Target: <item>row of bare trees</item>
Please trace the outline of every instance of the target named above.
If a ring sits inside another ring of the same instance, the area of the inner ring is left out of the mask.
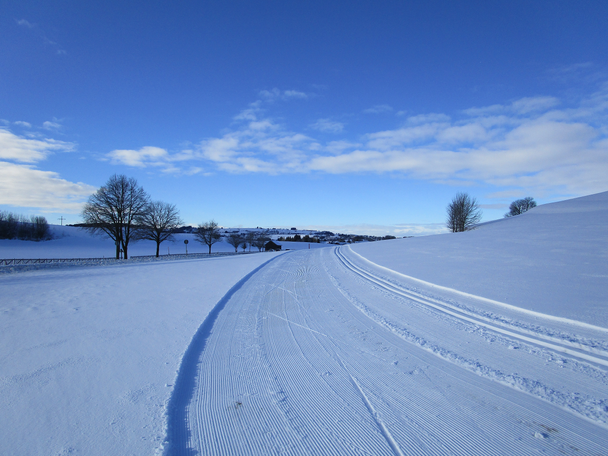
[[[47,221],[44,216],[26,216],[4,211],[0,211],[0,239],[10,239],[31,240],[38,241],[51,239],[51,232]]]
[[[161,201],[152,201],[149,196],[134,178],[129,178],[123,175],[113,175],[106,184],[90,196],[82,212],[83,223],[84,228],[96,234],[104,234],[114,241],[116,246],[116,258],[119,259],[121,251],[127,260],[129,242],[142,239],[155,241],[156,245],[156,257],[159,257],[160,243],[173,239],[173,232],[183,223],[175,206]],[[222,239],[218,224],[213,220],[198,226],[194,234],[197,241],[208,246],[210,254],[213,245]],[[235,252],[243,244],[253,245],[261,250],[270,239],[263,235],[251,232],[245,236],[233,233],[225,239],[235,247]]]
[[[236,253],[239,247],[246,249],[248,245],[251,249],[251,246],[256,247],[260,252],[271,239],[263,233],[249,232],[246,234],[236,233],[232,233],[227,236],[226,240],[230,245],[234,247]]]
[[[130,242],[139,239],[148,239],[156,242],[156,256],[158,257],[161,243],[172,238],[173,230],[183,224],[178,211],[174,205],[160,201],[152,201],[149,196],[134,178],[114,174],[106,184],[90,196],[82,212],[85,228],[94,233],[101,233],[106,235],[114,241],[116,246],[116,256],[118,260],[122,249],[124,258],[128,259],[128,247]]]

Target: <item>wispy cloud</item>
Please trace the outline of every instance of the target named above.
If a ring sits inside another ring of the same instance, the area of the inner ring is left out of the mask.
[[[39,37],[45,45],[53,49],[57,55],[66,55],[67,51],[61,47],[61,45],[55,41],[48,38],[44,30],[37,25],[39,24],[32,23],[25,19],[16,19],[15,21],[18,26],[23,27],[30,29],[32,33],[39,36]]]
[[[15,120],[14,125],[16,125],[27,128],[31,128],[31,124],[29,122],[21,121],[16,121]]]
[[[31,23],[25,19],[19,19],[21,20],[16,20],[16,22],[19,26],[23,26],[31,29],[36,27],[36,24]]]
[[[334,121],[330,119],[319,119],[314,123],[310,125],[310,128],[323,132],[334,133],[341,133],[344,129],[344,124],[340,122]]]
[[[205,169],[236,173],[265,173],[269,174],[318,172],[335,174],[356,173],[388,173],[453,185],[487,185],[500,187],[500,191],[533,193],[539,196],[552,192],[575,196],[606,190],[608,170],[608,84],[604,84],[599,90],[579,100],[578,104],[564,107],[558,98],[549,96],[525,97],[503,104],[470,108],[453,117],[443,113],[423,114],[407,117],[399,128],[367,133],[353,141],[346,138],[324,143],[313,137],[289,129],[268,116],[258,100],[235,117],[233,128],[221,137],[207,138],[191,150],[171,154],[161,149],[145,148],[138,151],[113,151],[111,158],[116,162],[133,166],[196,166],[196,162],[205,163]],[[343,135],[343,124],[323,117],[308,128]],[[276,91],[269,95],[279,97],[284,92]]]
[[[260,98],[266,101],[286,100],[293,99],[305,99],[309,97],[309,95],[303,92],[295,90],[281,90],[277,88],[274,88],[270,90],[261,90],[259,93]]]
[[[50,154],[56,151],[68,152],[74,150],[75,145],[72,143],[59,141],[52,139],[45,139],[41,140],[26,138],[16,135],[4,128],[0,128],[0,159],[15,161],[23,163],[34,163],[43,160]]]
[[[57,130],[61,128],[62,127],[60,123],[55,119],[54,121],[47,121],[43,122],[43,128],[47,130]]]
[[[393,111],[393,109],[390,105],[386,104],[382,104],[380,105],[376,105],[371,108],[365,109],[363,112],[367,114],[377,114],[389,112]]]
[[[363,224],[341,225],[314,225],[302,226],[301,229],[309,230],[328,231],[335,233],[346,234],[359,234],[377,236],[384,236],[388,234],[398,237],[415,236],[422,236],[446,233],[447,229],[444,223],[435,223],[431,224],[407,224],[385,225]]]

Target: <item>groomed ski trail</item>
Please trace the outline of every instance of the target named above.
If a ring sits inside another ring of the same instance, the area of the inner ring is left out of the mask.
[[[546,355],[543,348],[524,349],[522,340],[515,343],[489,335],[474,321],[454,321],[455,317],[432,309],[369,280],[353,263],[330,248],[284,254],[253,273],[230,292],[202,331],[205,342],[190,346],[177,381],[191,386],[191,397],[180,415],[177,407],[169,408],[169,426],[165,455],[259,455],[276,454],[347,455],[452,454],[473,455],[546,453],[551,454],[605,454],[608,444],[605,427],[585,407],[607,395],[605,372],[591,365],[567,366],[565,385],[555,389],[556,394],[568,395],[577,378],[586,382],[582,411],[570,406],[568,401],[556,405],[544,396],[552,387],[549,382],[540,394],[509,383],[509,370],[514,366],[523,369],[521,378],[544,385],[545,378],[534,378],[545,366],[535,369],[535,361]],[[464,361],[478,353],[478,373]],[[493,371],[494,379],[482,374]]]

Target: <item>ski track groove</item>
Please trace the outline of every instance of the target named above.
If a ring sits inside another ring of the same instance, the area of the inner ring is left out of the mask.
[[[400,287],[358,267],[344,256],[337,248],[336,254],[345,267],[361,277],[388,291],[445,313],[457,319],[475,324],[518,340],[536,344],[555,351],[608,367],[608,352],[581,344],[549,336],[539,333],[518,328],[518,331],[527,333],[534,337],[529,337],[523,334],[519,334],[513,330],[505,330],[498,326],[509,326],[502,322],[468,312],[462,309],[457,309],[445,302],[440,301]],[[566,346],[573,347],[586,353],[581,353],[570,349]],[[587,353],[593,353],[600,356],[592,356]],[[555,343],[545,342],[550,341]]]
[[[423,338],[412,333],[398,324],[382,317],[350,295],[338,285],[336,285],[346,298],[350,300],[358,310],[372,320],[396,334],[402,339],[419,347],[440,358],[464,368],[478,375],[501,383],[509,387],[554,404],[603,426],[607,428],[608,412],[608,400],[581,394],[571,401],[568,394],[555,390],[551,387],[533,378],[529,378],[518,374],[507,374],[488,365],[484,365],[474,360],[459,355],[450,349],[431,343]],[[606,381],[606,374],[602,373],[603,378],[600,380]],[[605,394],[605,388],[596,391]]]
[[[165,455],[272,455],[276,454],[345,455],[462,454],[471,455],[528,454],[538,451],[575,453],[573,441],[578,451],[597,451],[608,444],[594,428],[590,431],[573,418],[568,429],[557,424],[566,412],[545,403],[534,401],[451,363],[406,339],[374,314],[339,285],[334,275],[370,281],[347,266],[335,248],[283,254],[249,274],[223,298],[202,325],[184,357],[169,408]],[[534,437],[545,429],[560,428],[560,434],[541,439]],[[190,396],[183,391],[188,384],[195,385]]]

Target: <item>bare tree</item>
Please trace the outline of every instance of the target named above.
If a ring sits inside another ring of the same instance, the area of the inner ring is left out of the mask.
[[[232,246],[235,248],[235,253],[238,253],[238,248],[241,244],[243,242],[243,238],[241,234],[239,233],[231,233],[230,235],[226,237],[226,241]]]
[[[537,206],[537,204],[534,199],[535,198],[529,197],[524,198],[516,200],[511,203],[509,207],[509,212],[505,214],[505,217],[510,217],[521,214]]]
[[[251,246],[252,246],[256,236],[256,232],[252,231],[249,231],[245,237],[245,239],[244,239],[249,246],[249,251],[251,251]]]
[[[269,237],[261,233],[257,233],[253,241],[253,246],[257,247],[260,252],[263,248],[264,248],[266,244],[270,239]]]
[[[458,193],[447,207],[447,218],[446,225],[451,232],[463,232],[471,229],[481,221],[482,213],[475,198],[470,197],[467,193]]]
[[[156,257],[159,257],[160,244],[164,241],[169,240],[173,240],[173,230],[179,227],[183,222],[179,216],[179,212],[174,205],[158,201],[150,202],[146,211],[137,221],[140,227],[137,238],[151,240],[156,242]]]
[[[136,221],[143,217],[148,207],[149,198],[146,192],[137,183],[136,179],[114,174],[97,192],[90,196],[83,209],[82,216],[87,229],[92,232],[104,234],[114,240],[116,245],[116,259],[120,259],[120,252],[121,246],[124,253],[124,258],[128,260],[128,246],[130,241],[136,237],[137,226]]]
[[[207,222],[198,226],[198,228],[195,233],[196,240],[203,244],[206,244],[209,248],[209,254],[211,254],[212,245],[216,243],[221,240],[221,236],[219,232],[219,228],[217,223],[213,220],[209,221],[211,222]]]
[[[44,216],[31,216],[32,234],[32,238],[35,240],[46,240],[51,238],[50,228],[48,222]]]

